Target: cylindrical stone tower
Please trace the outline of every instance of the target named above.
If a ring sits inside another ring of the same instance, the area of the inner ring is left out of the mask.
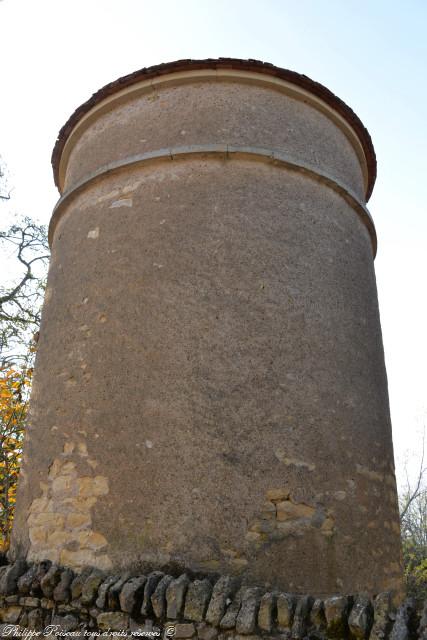
[[[240,574],[250,581],[292,591],[318,594],[399,589],[401,582],[399,527],[387,388],[373,262],[376,246],[375,229],[365,205],[375,181],[375,156],[369,135],[351,109],[322,86],[298,74],[255,61],[221,59],[177,62],[141,70],[104,87],[72,115],[60,134],[53,155],[55,178],[61,194],[50,225],[52,253],[13,538],[13,553],[33,560],[46,558],[77,569],[85,565],[106,568],[179,565],[195,571]]]

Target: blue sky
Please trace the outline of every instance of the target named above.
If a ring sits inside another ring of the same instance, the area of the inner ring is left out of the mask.
[[[58,195],[54,187],[50,167],[50,155],[58,131],[73,110],[102,85],[137,68],[181,58],[199,58],[225,56],[261,59],[305,74],[327,86],[354,109],[371,133],[378,158],[378,179],[369,206],[377,228],[379,246],[376,267],[389,384],[396,458],[401,471],[406,449],[413,452],[413,465],[427,411],[425,388],[427,354],[426,333],[427,306],[425,288],[427,274],[426,217],[427,81],[427,2],[422,1],[264,0],[259,2],[235,0],[158,0],[154,2],[143,0],[0,0],[0,58],[1,62],[0,153],[8,164],[14,189],[12,208],[47,222]],[[7,215],[3,205],[0,215]]]

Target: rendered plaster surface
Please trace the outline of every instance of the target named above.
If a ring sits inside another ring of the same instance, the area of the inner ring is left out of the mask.
[[[99,117],[80,137],[70,156],[65,185],[65,190],[98,168],[112,161],[138,153],[182,145],[225,144],[244,146],[263,147],[284,151],[299,160],[326,170],[349,187],[362,199],[364,194],[363,176],[359,160],[351,144],[343,132],[327,116],[308,104],[279,92],[257,85],[212,81],[186,84],[174,87],[157,88],[130,100]]]
[[[239,574],[258,583],[301,593],[328,594],[401,589],[399,528],[387,388],[370,236],[360,217],[341,195],[314,177],[255,159],[200,154],[196,157],[156,160],[102,176],[67,201],[54,231],[52,254],[31,406],[31,423],[25,449],[14,532],[14,552],[39,561],[42,555],[76,569],[87,563],[102,568],[177,565],[196,570]],[[362,197],[363,183],[359,161],[346,137],[320,113],[281,94],[254,86],[210,83],[165,90],[120,107],[87,129],[70,155],[68,188],[101,165],[144,151],[177,144],[180,137],[188,143],[221,142],[281,147],[333,174]],[[65,514],[53,544],[43,528],[43,513]]]

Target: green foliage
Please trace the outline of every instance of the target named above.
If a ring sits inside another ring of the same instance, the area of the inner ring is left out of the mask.
[[[426,549],[421,550],[412,540],[402,540],[404,568],[404,575],[406,586],[407,595],[415,597],[418,601],[423,601],[427,599],[427,564]]]
[[[408,478],[406,486],[400,497],[400,515],[405,584],[408,596],[412,596],[421,601],[427,599],[427,487],[425,481],[427,469],[424,468],[424,456],[422,458],[416,482],[411,485]],[[424,439],[422,451],[424,450]]]
[[[16,491],[22,452],[22,448],[28,404],[28,397],[31,384],[32,368],[12,369],[14,368],[0,370],[0,552],[6,551],[8,547],[16,497]]]

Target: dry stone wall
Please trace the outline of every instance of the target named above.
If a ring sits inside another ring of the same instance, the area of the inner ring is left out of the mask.
[[[321,598],[266,590],[249,584],[243,584],[235,577],[214,575],[196,576],[186,573],[170,575],[157,570],[141,575],[110,575],[97,569],[86,569],[78,574],[47,561],[31,564],[21,561],[0,567],[0,638],[41,636],[86,638],[110,635],[145,637],[174,637],[179,639],[222,640],[273,638],[284,640],[302,640],[307,637],[316,640],[338,639],[359,640],[427,640],[427,604],[422,612],[417,609],[413,600],[407,600],[397,609],[393,607],[390,593],[382,593],[371,599],[367,594]]]

